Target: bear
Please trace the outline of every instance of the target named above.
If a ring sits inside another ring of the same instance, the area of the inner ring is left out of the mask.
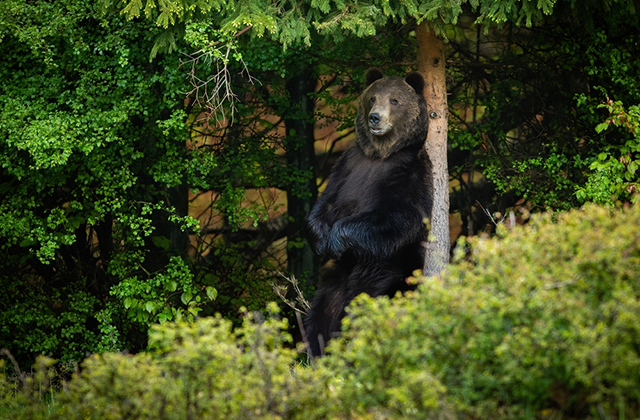
[[[397,293],[415,289],[405,281],[415,270],[424,268],[424,246],[428,233],[425,221],[431,218],[433,187],[432,164],[424,148],[429,122],[427,107],[423,92],[425,81],[421,73],[414,72],[404,77],[384,77],[379,69],[370,69],[365,76],[365,89],[359,99],[355,123],[356,143],[344,153],[332,169],[327,185],[310,212],[307,224],[309,242],[319,256],[332,259],[334,263],[322,276],[304,323],[308,349],[312,357],[322,355],[327,342],[341,331],[341,320],[346,314],[345,309],[352,299],[362,293],[375,297],[385,295],[392,297]]]

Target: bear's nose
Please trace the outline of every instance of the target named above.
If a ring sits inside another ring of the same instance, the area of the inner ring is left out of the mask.
[[[377,113],[371,113],[369,116],[369,120],[372,125],[376,125],[380,123],[381,119],[379,114]]]

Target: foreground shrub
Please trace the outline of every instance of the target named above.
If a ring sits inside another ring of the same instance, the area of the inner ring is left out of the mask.
[[[445,388],[433,375],[427,363],[426,354],[431,350],[426,346],[428,337],[421,331],[417,329],[420,325],[404,307],[386,298],[375,299],[362,295],[352,307],[352,313],[355,319],[341,340],[332,341],[328,350],[333,353],[320,362],[340,379],[339,402],[345,419],[354,414],[377,413],[373,418],[390,418],[407,419],[438,418],[438,413],[445,413],[444,394]],[[345,320],[345,324],[349,326],[349,320]]]
[[[388,358],[396,367],[393,380],[404,380],[431,371],[446,386],[447,394],[457,410],[482,418],[532,418],[551,413],[564,413],[583,418],[624,418],[639,414],[640,388],[640,207],[611,214],[608,209],[591,206],[581,211],[541,216],[529,226],[502,233],[504,238],[471,240],[471,256],[451,266],[442,280],[422,278],[418,291],[401,299],[373,299],[362,296],[354,303],[344,340],[335,342],[330,351],[343,357],[354,355],[371,367]]]
[[[528,227],[499,231],[501,238],[475,239],[469,243],[471,253],[450,266],[442,278],[419,278],[419,290],[397,299],[358,297],[351,306],[342,337],[331,341],[329,355],[309,364],[300,362],[301,354],[294,347],[274,304],[267,318],[248,312],[242,327],[234,330],[229,321],[217,317],[199,319],[193,324],[165,323],[151,329],[149,352],[135,355],[109,354],[91,356],[62,392],[43,397],[34,384],[48,379],[45,369],[26,379],[24,386],[0,376],[0,418],[104,419],[441,419],[491,419],[532,418],[613,419],[636,418],[640,415],[640,262],[640,207],[612,213],[606,208],[588,207],[581,211],[537,217]]]
[[[297,351],[287,346],[292,340],[286,332],[287,322],[276,317],[277,308],[272,306],[273,316],[265,320],[257,319],[255,314],[247,314],[244,325],[233,332],[231,322],[218,317],[204,318],[194,323],[167,323],[153,327],[150,336],[150,349],[148,353],[133,355],[110,354],[96,355],[85,361],[82,373],[70,382],[63,405],[58,412],[61,419],[215,419],[306,418],[321,414],[324,409],[320,399],[325,388],[321,383],[321,375],[313,375],[313,370],[295,365]]]
[[[51,413],[53,401],[56,396],[52,386],[52,381],[57,376],[55,371],[52,367],[54,360],[41,356],[37,359],[32,373],[28,375],[18,371],[11,375],[4,374],[9,370],[5,365],[5,360],[0,360],[0,419],[7,420],[20,420],[24,419],[35,420],[47,419]],[[5,349],[0,349],[0,355],[11,357],[15,367],[19,370],[15,361]]]

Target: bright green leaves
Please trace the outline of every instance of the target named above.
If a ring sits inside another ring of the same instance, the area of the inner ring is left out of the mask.
[[[187,291],[185,291],[181,296],[181,300],[184,305],[187,305],[192,300],[193,296],[191,292]]]
[[[575,195],[582,201],[591,201],[599,203],[612,205],[618,201],[629,200],[633,202],[640,200],[640,175],[637,171],[640,166],[640,106],[633,105],[626,109],[620,101],[609,100],[604,104],[598,107],[607,109],[610,115],[606,121],[597,125],[594,130],[605,137],[609,128],[617,127],[632,136],[622,146],[606,145],[589,166],[591,172],[585,186],[578,189]]]
[[[218,293],[216,289],[210,286],[205,287],[205,291],[209,300],[215,300],[217,297]]]
[[[39,170],[67,164],[71,155],[78,152],[88,155],[96,148],[113,141],[115,137],[113,132],[106,123],[113,124],[121,124],[120,118],[121,112],[117,109],[110,113],[103,113],[99,114],[89,111],[88,115],[83,115],[73,112],[52,112],[44,115],[40,109],[44,104],[36,104],[23,110],[5,108],[3,115],[14,115],[18,117],[5,125],[8,145],[27,152],[33,161],[32,168]],[[36,117],[19,119],[19,116],[27,113]],[[8,102],[16,99],[8,98]]]
[[[233,2],[214,0],[195,0],[190,2],[179,0],[133,0],[128,2],[120,12],[129,20],[139,18],[143,12],[148,21],[155,19],[155,25],[164,29],[157,37],[149,55],[152,61],[160,51],[170,53],[177,49],[177,44],[184,33],[184,23],[192,21],[212,12],[219,13],[224,9],[233,7]],[[101,8],[103,13],[108,13],[109,9],[116,6],[117,1],[107,0],[102,0]]]
[[[132,277],[125,279],[111,289],[110,294],[120,300],[129,317],[133,320],[148,326],[152,323],[183,319],[193,321],[201,310],[200,306],[209,301],[215,300],[217,293],[216,289],[210,286],[206,287],[200,287],[195,284],[193,274],[183,259],[178,257],[172,257],[163,272]]]
[[[211,194],[215,216],[234,229],[265,220],[268,214],[259,192],[255,202],[243,206],[248,189],[286,188],[290,179],[301,175],[285,167],[274,137],[259,134],[245,139],[246,133],[263,131],[259,124],[246,131],[238,130],[233,142],[200,135],[201,107],[184,101],[189,84],[177,56],[162,57],[150,63],[148,59],[157,30],[145,22],[127,21],[116,14],[104,15],[100,21],[89,8],[57,34],[58,23],[40,19],[23,19],[17,26],[9,13],[0,17],[0,161],[0,272],[17,273],[0,304],[11,314],[18,308],[13,295],[22,293],[37,279],[55,290],[62,281],[96,299],[90,331],[88,342],[78,340],[87,351],[141,349],[149,323],[180,319],[194,320],[205,304],[220,299],[225,307],[258,306],[272,296],[263,260],[249,262],[260,275],[249,269],[240,249],[220,243],[207,262],[200,256],[214,246],[210,236],[201,241],[188,236],[199,229],[199,221],[189,217],[189,190]],[[194,25],[190,42],[212,53],[218,40],[229,65],[236,66],[243,58],[235,47],[235,37]],[[26,30],[43,33],[47,45],[51,45],[50,64],[38,59],[24,36]],[[59,328],[40,333],[40,341],[49,340],[47,350],[57,357],[72,358],[83,352],[70,354],[59,344],[63,333]],[[0,341],[3,345],[32,325],[17,318],[0,331]],[[37,305],[44,314],[49,310],[46,298],[55,292],[43,287]],[[210,60],[194,65],[201,76],[208,78]],[[24,361],[42,347],[22,348]],[[202,4],[191,11],[199,14],[209,6]],[[50,2],[42,2],[42,14],[49,10]],[[191,244],[198,240],[197,251],[189,254]],[[17,6],[17,2],[2,3],[1,7]],[[87,4],[70,0],[63,5]],[[243,116],[256,114],[246,107]]]
[[[130,0],[121,12],[125,15],[129,20],[140,17],[143,12],[146,18],[156,18],[156,25],[166,28],[178,22],[188,20],[195,15],[205,14],[214,10],[218,12],[224,7],[233,8],[233,3],[216,0],[194,0],[189,2],[180,0],[160,0],[156,2],[155,0]],[[106,0],[102,0],[102,8],[105,10],[111,6],[112,1]]]
[[[414,18],[419,23],[426,20],[432,22],[441,32],[440,23],[456,23],[459,15],[463,12],[462,4],[469,3],[480,15],[478,23],[504,23],[509,21],[529,26],[542,20],[544,16],[552,13],[556,0],[525,1],[509,0],[496,1],[492,0],[472,1],[431,0],[423,2],[408,0],[393,2],[386,0],[377,0],[361,2],[347,2],[343,0],[312,0],[306,4],[287,1],[280,3],[267,0],[245,0],[226,2],[214,0],[169,0],[157,2],[153,0],[126,0],[121,12],[130,19],[139,17],[144,13],[147,19],[155,19],[155,24],[166,29],[200,21],[212,22],[227,36],[232,35],[246,27],[252,27],[253,36],[261,37],[267,33],[286,48],[291,45],[302,44],[309,46],[311,41],[311,28],[340,40],[348,33],[363,37],[375,35],[378,29],[391,20],[405,23]],[[104,8],[110,7],[114,3],[110,0],[103,0]],[[168,41],[159,39],[164,45]]]
[[[308,47],[311,47],[311,34],[308,22],[304,15],[297,11],[290,11],[283,14],[274,26],[272,32],[272,37],[283,45],[284,48],[297,44],[302,44]]]
[[[62,0],[54,2],[44,1],[26,2],[22,0],[5,0],[0,3],[0,43],[5,37],[12,36],[29,48],[36,61],[45,63],[49,67],[56,67],[55,58],[57,50],[56,42],[51,42],[52,38],[61,36],[66,38],[73,43],[81,43],[81,38],[74,30],[75,25],[92,9],[91,3],[84,3],[73,0]]]
[[[492,22],[500,24],[508,22],[513,22],[519,25],[524,23],[527,27],[542,21],[545,15],[550,15],[553,11],[553,9],[557,0],[541,0],[535,1],[504,0],[500,1],[484,0],[479,1],[480,16],[477,20],[478,23],[485,22]]]
[[[0,160],[9,184],[18,187],[6,190],[1,207],[3,219],[12,221],[2,232],[11,244],[17,242],[25,246],[38,244],[37,255],[45,262],[51,260],[58,249],[75,241],[75,232],[88,223],[93,224],[129,205],[132,199],[126,196],[138,180],[140,167],[146,151],[141,146],[140,135],[148,138],[152,133],[131,124],[132,120],[154,111],[149,90],[154,88],[159,78],[146,76],[139,66],[142,50],[123,46],[127,36],[139,42],[140,33],[130,28],[121,28],[107,35],[92,32],[97,24],[74,28],[71,21],[66,29],[73,32],[72,39],[84,39],[84,44],[55,40],[64,34],[50,30],[55,21],[31,20],[34,29],[50,37],[49,42],[58,46],[55,54],[50,57],[55,66],[43,65],[26,54],[19,34],[24,28],[16,29],[0,44],[3,59],[0,65],[0,73],[7,76],[0,78],[0,138],[4,138]],[[43,217],[56,216],[56,221],[41,222]],[[67,205],[80,202],[82,211]],[[54,209],[42,209],[46,203]]]
[[[192,319],[215,292],[196,285],[186,264],[171,260],[168,255],[187,254],[188,234],[198,228],[198,222],[186,216],[187,189],[182,203],[170,189],[185,182],[187,129],[183,98],[185,84],[176,57],[149,64],[148,55],[153,43],[149,25],[127,21],[112,13],[101,22],[88,2],[68,0],[57,2],[1,2],[0,7],[0,154],[0,269],[4,289],[0,304],[14,318],[2,322],[0,344],[17,348],[24,362],[40,350],[65,360],[81,358],[86,352],[140,348],[131,342],[131,330],[143,335],[150,322],[184,317]],[[35,324],[33,319],[16,316],[26,308],[14,296],[27,295],[37,282],[38,287],[29,310],[46,321],[50,314],[91,313],[95,318],[51,324],[49,330],[38,326],[24,345],[11,344],[12,337],[26,337]],[[152,279],[148,290],[124,282],[118,295],[109,295],[111,285],[136,278]],[[61,292],[71,296],[71,291],[93,299],[89,310],[81,299],[53,301]],[[179,296],[187,289],[192,297],[184,306]],[[182,246],[168,239],[182,235]]]

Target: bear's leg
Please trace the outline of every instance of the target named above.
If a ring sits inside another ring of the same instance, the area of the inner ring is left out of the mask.
[[[308,315],[305,320],[305,332],[309,344],[311,355],[315,357],[323,354],[324,348],[333,335],[339,333],[341,326],[341,319],[345,316],[344,309],[348,302],[346,299],[347,294],[346,283],[342,281],[338,282],[334,282],[324,285],[316,292],[310,309]]]

